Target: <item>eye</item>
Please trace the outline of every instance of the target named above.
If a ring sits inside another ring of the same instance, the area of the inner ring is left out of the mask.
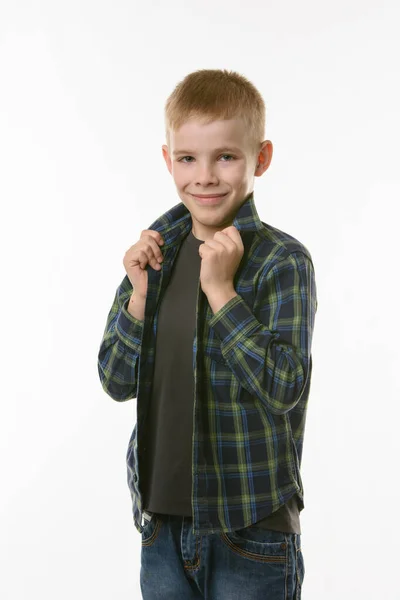
[[[192,162],[195,159],[191,156],[185,156],[178,159],[178,162],[182,162],[187,164]],[[224,154],[220,156],[226,158],[229,160],[223,160],[223,162],[230,162],[230,161],[235,159],[234,155]],[[186,160],[186,159],[190,159],[191,160]]]

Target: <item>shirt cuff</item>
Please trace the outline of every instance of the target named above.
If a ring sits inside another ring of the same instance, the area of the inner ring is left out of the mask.
[[[253,333],[261,328],[265,328],[265,326],[257,320],[247,304],[239,294],[226,303],[222,308],[213,315],[209,322],[209,326],[214,329],[221,341],[221,350],[225,359],[227,359],[231,349],[237,345]],[[271,331],[271,336],[275,339],[279,338],[280,334],[275,331]]]
[[[116,322],[116,332],[123,343],[140,355],[144,322],[135,318],[134,316],[129,313],[127,309],[130,299],[128,299],[122,306]]]

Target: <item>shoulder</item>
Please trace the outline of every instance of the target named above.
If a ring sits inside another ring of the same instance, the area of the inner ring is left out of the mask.
[[[269,224],[261,222],[263,226],[258,232],[258,241],[257,255],[264,257],[264,262],[271,267],[294,255],[301,255],[299,258],[308,262],[313,266],[313,262],[310,250],[305,244],[292,235]]]
[[[279,254],[282,258],[296,252],[300,252],[306,255],[311,261],[311,254],[306,245],[292,235],[269,224],[262,222],[263,228],[259,232],[262,243],[267,247],[274,248],[277,254]]]

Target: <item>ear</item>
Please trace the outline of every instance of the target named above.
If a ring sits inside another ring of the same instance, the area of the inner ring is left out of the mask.
[[[272,160],[273,148],[272,142],[269,140],[265,140],[262,144],[260,150],[258,154],[256,165],[255,176],[261,176],[268,168]]]
[[[167,145],[163,145],[162,147],[162,151],[164,159],[166,163],[168,170],[172,176],[172,162],[169,154],[169,150]]]

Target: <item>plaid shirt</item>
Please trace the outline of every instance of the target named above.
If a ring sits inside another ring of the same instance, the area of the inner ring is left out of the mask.
[[[192,447],[192,509],[194,534],[204,534],[244,528],[275,511],[296,492],[300,501],[300,511],[304,508],[303,488],[300,471],[304,432],[312,369],[311,345],[317,301],[313,262],[307,248],[291,236],[261,221],[256,210],[253,192],[237,211],[233,224],[240,232],[245,251],[234,279],[234,287],[238,295],[213,314],[199,281],[196,311],[196,329],[193,342],[194,412]],[[133,289],[127,274],[117,289],[108,317],[98,356],[98,371],[103,389],[113,400],[122,401],[137,398],[137,419],[128,446],[126,460],[134,523],[138,531],[142,533],[144,514],[139,486],[140,466],[145,447],[144,424],[151,393],[155,356],[158,309],[169,280],[180,245],[192,228],[191,214],[183,203],[179,203],[156,220],[149,228],[160,232],[165,242],[160,248],[164,256],[161,271],[148,268],[148,287],[144,321],[138,321],[126,310]]]

